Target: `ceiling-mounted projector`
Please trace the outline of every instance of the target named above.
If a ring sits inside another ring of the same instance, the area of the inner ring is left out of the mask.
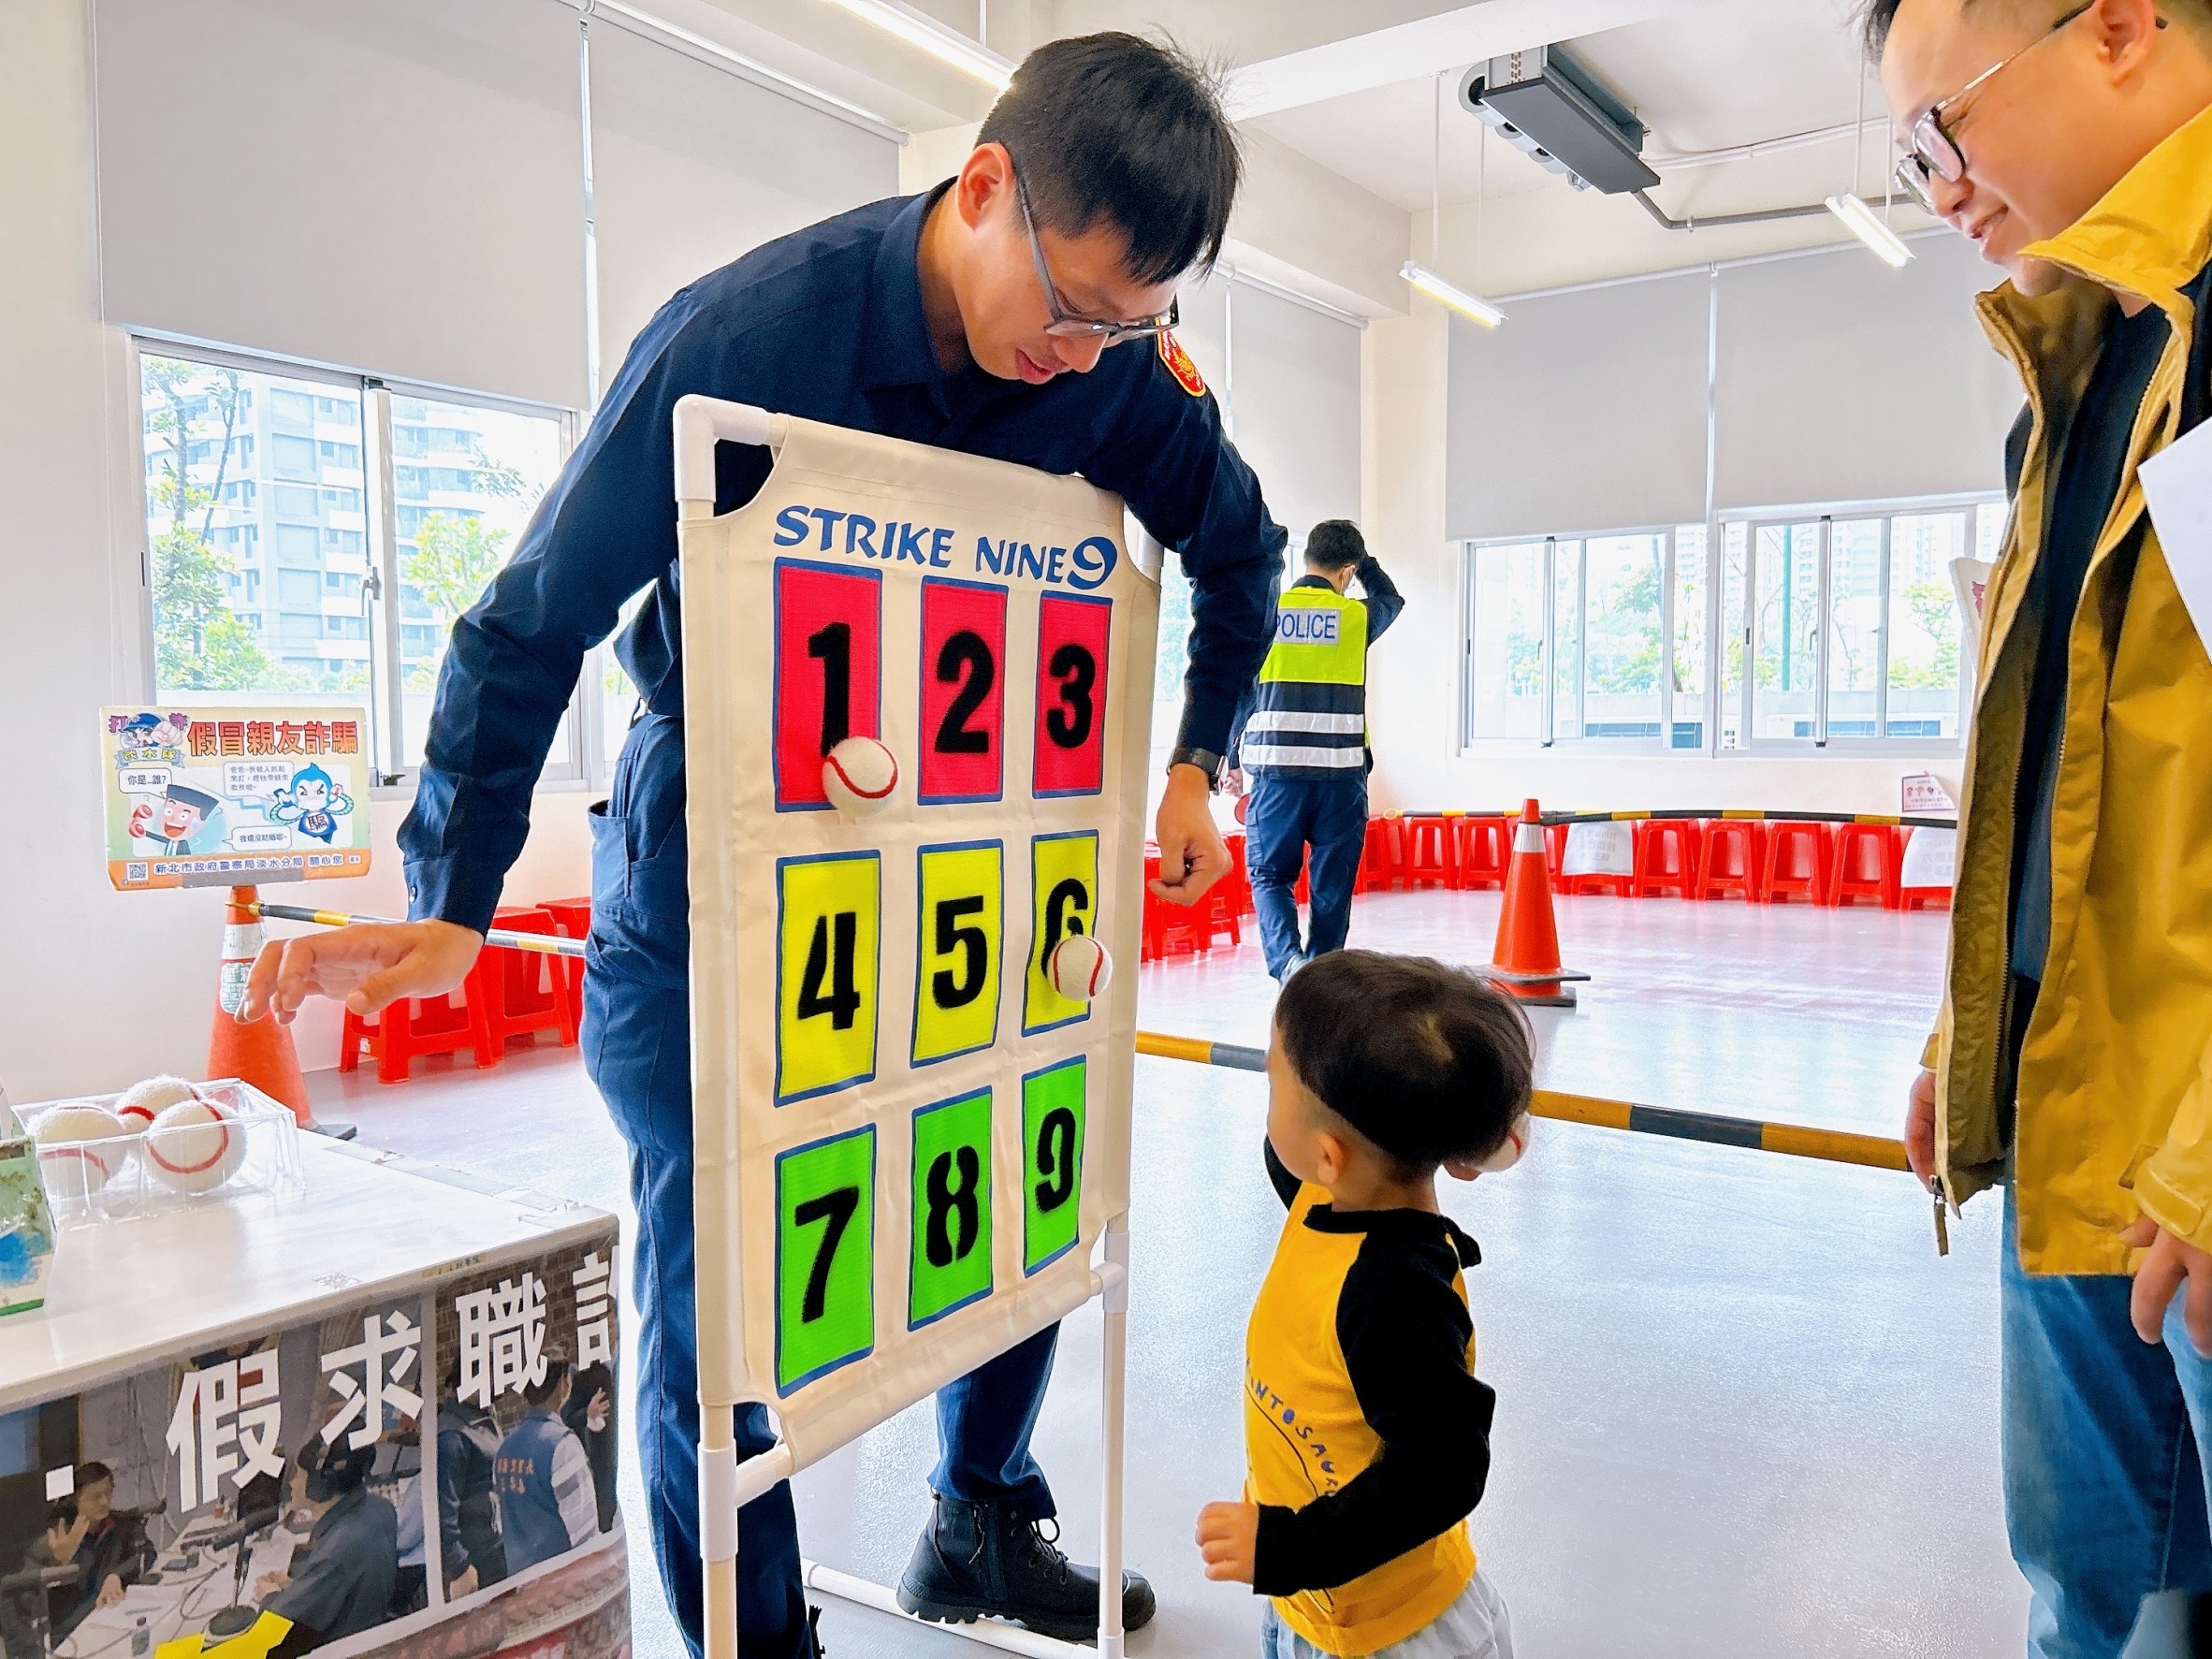
[[[1544,167],[1568,179],[1578,189],[1593,187],[1606,194],[1634,193],[1656,186],[1660,177],[1638,157],[1648,130],[1581,65],[1553,45],[1507,54],[1476,65],[1460,82],[1460,104]]]

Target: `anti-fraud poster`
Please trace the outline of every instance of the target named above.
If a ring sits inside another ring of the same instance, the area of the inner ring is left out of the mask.
[[[288,708],[263,706],[168,710],[128,707],[103,709],[101,739],[109,870],[118,890],[277,882],[362,875],[370,866],[369,774],[365,715],[359,708]]]

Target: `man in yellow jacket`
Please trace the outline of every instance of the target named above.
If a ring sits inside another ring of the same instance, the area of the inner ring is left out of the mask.
[[[2008,1528],[2032,1596],[2029,1652],[2045,1659],[2118,1655],[2146,1596],[2164,1589],[2212,1590],[2200,1431],[2212,1427],[2212,663],[2171,571],[2200,550],[2148,513],[2137,469],[2203,422],[2212,381],[2204,308],[2212,297],[2212,0],[1872,0],[1868,31],[1906,156],[1899,179],[2012,278],[1979,302],[1986,331],[2021,371],[2029,402],[2011,446],[2014,520],[1986,600],[1944,1011],[1911,1097],[1906,1141],[1914,1170],[1952,1203],[2004,1181],[2010,1208],[2002,1279],[2003,1436]],[[2212,472],[2212,430],[2179,462]]]

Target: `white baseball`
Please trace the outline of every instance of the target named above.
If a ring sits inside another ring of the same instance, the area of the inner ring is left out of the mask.
[[[173,1103],[161,1111],[144,1138],[147,1159],[156,1177],[174,1190],[190,1193],[208,1192],[236,1173],[245,1156],[243,1128],[219,1102],[195,1099]]]
[[[895,755],[884,744],[872,737],[851,735],[834,746],[822,764],[822,784],[829,800],[846,818],[857,821],[876,815],[891,803],[899,783],[899,771]]]
[[[116,1101],[113,1110],[128,1130],[135,1133],[150,1128],[160,1112],[178,1101],[197,1099],[198,1091],[193,1084],[180,1077],[164,1074],[142,1080],[124,1092]]]
[[[1105,990],[1111,980],[1113,963],[1107,951],[1094,937],[1071,932],[1055,944],[1046,965],[1047,978],[1060,996],[1074,1000],[1089,1002]]]
[[[128,1151],[128,1144],[103,1145],[131,1133],[117,1114],[91,1102],[66,1102],[40,1114],[32,1132],[50,1195],[59,1198],[85,1198],[101,1190],[121,1168]]]

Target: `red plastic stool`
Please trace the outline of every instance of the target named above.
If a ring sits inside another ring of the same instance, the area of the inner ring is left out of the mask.
[[[537,907],[551,916],[560,934],[572,939],[582,940],[589,936],[591,906],[588,897],[547,901]],[[585,965],[582,956],[567,956],[560,959],[569,980],[571,994],[579,1016],[582,1009],[582,983]]]
[[[1448,888],[1457,885],[1452,856],[1453,825],[1442,816],[1417,816],[1402,820],[1408,842],[1404,874],[1409,891],[1419,891],[1424,884]]]
[[[1899,869],[1901,851],[1894,825],[1854,822],[1837,826],[1826,903],[1839,908],[1857,898],[1872,898],[1885,910],[1900,910]]]
[[[501,951],[495,972],[490,976],[484,1017],[494,1054],[502,1053],[509,1039],[543,1030],[554,1031],[561,1046],[575,1046],[578,1034],[578,1012],[565,964],[558,955],[511,948]],[[506,931],[553,937],[558,932],[554,917],[540,907],[504,907],[494,912],[493,926]]]
[[[1631,892],[1637,896],[1658,895],[1672,890],[1686,900],[1695,896],[1700,839],[1695,821],[1683,819],[1652,819],[1639,826]]]
[[[1766,849],[1765,824],[1755,820],[1714,820],[1706,823],[1695,895],[1702,899],[1717,899],[1739,893],[1747,902],[1758,902],[1761,895],[1762,865]]]
[[[1248,866],[1248,837],[1243,834],[1230,834],[1224,838],[1231,860],[1231,871],[1220,884],[1234,914],[1239,917],[1255,914],[1255,906],[1250,888]]]
[[[364,1053],[373,1059],[381,1084],[407,1082],[414,1059],[469,1050],[478,1070],[497,1065],[502,1052],[489,1038],[484,1016],[495,976],[489,952],[484,952],[464,981],[465,1004],[448,996],[397,1000],[373,1017],[364,1018],[347,1010],[342,1017],[340,1071],[355,1072]]]
[[[1786,897],[1799,896],[1815,905],[1824,903],[1831,864],[1831,837],[1826,823],[1782,821],[1768,823],[1767,854],[1762,877],[1761,902],[1770,904]]]
[[[1564,853],[1571,826],[1564,823],[1545,825],[1548,872],[1555,892],[1566,891],[1562,885]]]
[[[1372,817],[1368,822],[1360,874],[1355,886],[1355,892],[1388,891],[1405,874],[1405,857],[1402,821],[1393,815]]]
[[[1511,842],[1510,822],[1502,816],[1483,815],[1458,819],[1458,886],[1463,890],[1477,890],[1487,887],[1504,887]]]

